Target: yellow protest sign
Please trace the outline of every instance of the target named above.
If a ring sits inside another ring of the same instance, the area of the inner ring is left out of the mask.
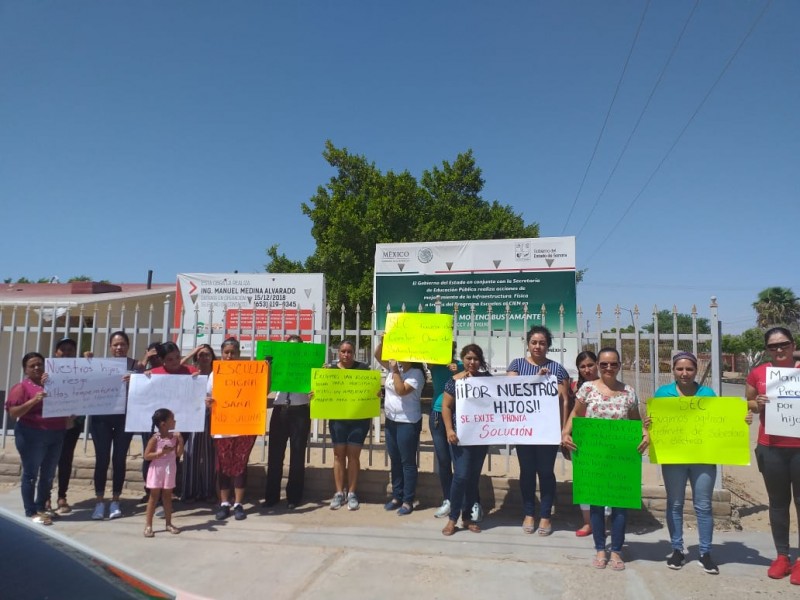
[[[453,324],[453,315],[430,313],[392,313],[387,315],[386,322],[386,332],[383,340],[382,359],[386,360],[391,359],[404,362],[426,362],[436,364],[449,364],[452,360]]]
[[[312,369],[312,389],[313,395],[310,407],[311,418],[324,419],[360,419],[380,416],[380,399],[378,395],[381,385],[380,373],[376,371],[357,369],[341,369],[337,368],[321,369]]]
[[[211,435],[263,435],[266,430],[267,399],[269,366],[265,361],[232,361],[216,360],[213,365],[213,382],[212,395],[214,402],[211,418]]]
[[[713,464],[750,465],[749,432],[745,419],[748,404],[740,397],[661,397],[650,399],[647,403],[647,415],[651,417],[649,454],[651,463],[668,464]]]

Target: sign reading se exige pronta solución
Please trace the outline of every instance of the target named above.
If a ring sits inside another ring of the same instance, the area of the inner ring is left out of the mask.
[[[513,444],[525,445],[560,444],[561,436],[558,385],[554,375],[540,376],[469,377],[456,380],[456,427],[460,445]]]
[[[649,453],[651,463],[666,464],[713,464],[750,465],[749,428],[745,420],[748,404],[740,397],[657,397],[647,401],[647,414],[651,420],[649,431],[650,442]]]
[[[213,363],[213,383],[212,396],[214,400],[211,418],[211,435],[263,435],[266,430],[267,401],[269,366],[265,361],[230,361],[218,360]]]

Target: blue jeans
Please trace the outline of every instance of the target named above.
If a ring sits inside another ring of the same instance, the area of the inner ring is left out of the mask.
[[[65,430],[41,430],[28,427],[18,422],[15,427],[15,444],[22,463],[21,492],[23,504],[26,516],[32,516],[45,510],[45,503],[49,499],[64,440]]]
[[[390,458],[391,466],[392,498],[410,506],[414,502],[418,475],[417,454],[422,424],[421,420],[415,423],[403,423],[385,419],[385,432],[386,448]]]
[[[436,411],[431,411],[429,419],[429,426],[433,442],[436,463],[436,469],[442,489],[443,500],[449,500],[453,478],[452,461],[450,449],[444,424],[442,414]]]
[[[625,539],[625,535],[627,519],[627,509],[623,508],[611,508],[611,545],[610,550],[617,553],[621,552]],[[592,529],[592,533],[596,551],[601,551],[605,550],[606,541],[605,524],[605,507],[592,505],[590,508],[590,521]]]
[[[517,445],[516,450],[520,468],[520,475],[519,480],[523,504],[524,514],[527,518],[535,516],[535,498],[537,485],[536,480],[538,474],[540,490],[540,518],[550,518],[556,492],[556,477],[554,471],[554,467],[559,448],[557,445]]]
[[[112,493],[114,497],[121,495],[125,479],[126,459],[133,433],[125,433],[125,415],[100,415],[90,417],[90,429],[95,450],[96,460],[94,475],[94,484],[96,496],[103,498],[107,481],[107,473],[110,461],[112,465]]]
[[[683,510],[687,480],[691,484],[693,503],[697,521],[700,555],[710,552],[712,541],[714,523],[712,513],[712,497],[716,473],[716,465],[702,464],[665,464],[661,467],[667,495],[667,501],[666,520],[671,540],[672,549],[684,552],[683,533]]]
[[[449,519],[457,522],[460,512],[463,521],[471,521],[471,508],[478,500],[479,479],[489,446],[466,446],[450,445],[454,464],[454,471],[452,479],[452,485],[449,496],[451,509]]]

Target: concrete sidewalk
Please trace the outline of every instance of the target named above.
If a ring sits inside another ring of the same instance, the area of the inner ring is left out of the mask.
[[[74,513],[56,520],[52,529],[156,580],[205,597],[219,599],[268,596],[271,600],[340,597],[356,600],[382,598],[489,598],[493,599],[566,598],[748,598],[760,593],[779,598],[799,591],[786,580],[768,580],[765,571],[775,553],[769,533],[716,531],[712,554],[720,566],[720,576],[706,575],[697,565],[696,531],[686,527],[685,536],[692,562],[679,571],[667,569],[665,559],[670,551],[665,528],[651,521],[629,524],[625,555],[628,562],[625,572],[592,569],[593,548],[591,538],[576,538],[573,526],[554,518],[555,533],[549,537],[523,534],[519,520],[502,511],[487,515],[480,535],[461,530],[448,539],[439,533],[444,523],[433,517],[433,508],[418,510],[406,518],[383,510],[379,504],[364,504],[360,511],[332,511],[323,503],[310,503],[290,512],[281,507],[267,512],[249,505],[247,520],[215,522],[211,505],[179,505],[173,522],[184,530],[177,537],[163,531],[163,520],[155,519],[156,538],[143,538],[144,506],[129,498],[123,502],[124,517],[113,521],[91,521],[92,491],[76,487],[71,493]],[[21,514],[20,488],[4,485],[0,491],[0,507]]]

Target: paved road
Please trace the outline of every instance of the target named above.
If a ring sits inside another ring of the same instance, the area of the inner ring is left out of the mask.
[[[377,505],[365,505],[359,512],[331,511],[325,506],[310,503],[291,513],[279,509],[266,515],[253,508],[245,521],[214,522],[210,507],[193,506],[176,514],[175,523],[184,529],[178,537],[158,530],[155,539],[143,538],[144,506],[134,507],[134,499],[125,502],[126,517],[113,521],[95,522],[90,519],[92,503],[88,490],[73,490],[76,512],[57,521],[50,530],[83,544],[154,579],[205,597],[218,599],[266,596],[273,600],[341,597],[350,600],[400,598],[528,599],[532,597],[573,599],[592,598],[750,598],[760,593],[779,598],[800,591],[787,580],[773,581],[766,578],[766,568],[774,553],[769,533],[717,532],[713,554],[722,569],[719,576],[706,575],[693,562],[676,573],[664,565],[669,548],[663,527],[639,524],[629,528],[626,552],[629,567],[622,573],[591,568],[592,542],[575,536],[572,530],[558,530],[549,538],[523,534],[518,522],[494,514],[487,517],[483,534],[460,531],[450,538],[441,536],[442,522],[432,517],[433,509],[422,510],[401,518]],[[18,487],[0,490],[0,508],[18,514],[22,511]],[[691,557],[696,558],[696,532],[689,530],[686,537]]]

